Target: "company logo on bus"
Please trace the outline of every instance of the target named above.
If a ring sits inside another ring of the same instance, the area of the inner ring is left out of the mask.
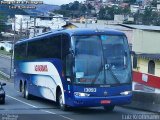
[[[35,71],[40,72],[48,72],[48,68],[47,65],[35,65]]]

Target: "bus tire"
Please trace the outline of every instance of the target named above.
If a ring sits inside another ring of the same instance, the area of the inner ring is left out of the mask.
[[[64,103],[62,95],[62,94],[61,90],[58,95],[58,104],[60,109],[64,111],[67,111],[68,109],[68,108]]]
[[[113,111],[115,106],[114,105],[112,106],[103,106],[105,111],[108,112],[112,112]]]
[[[28,101],[31,97],[31,96],[28,91],[28,86],[26,82],[25,81],[24,88],[24,99],[25,97]]]

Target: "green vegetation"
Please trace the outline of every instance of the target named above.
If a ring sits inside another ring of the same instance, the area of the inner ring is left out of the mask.
[[[86,13],[91,16],[95,16],[97,15],[93,13],[91,14],[92,9],[93,10],[95,10],[95,8],[91,5],[90,4],[86,5],[78,2],[79,1],[75,1],[72,3],[61,5],[60,10],[55,10],[54,13],[62,14],[64,17],[68,17],[75,18],[80,17],[86,15]]]
[[[3,31],[4,27],[4,20],[3,22],[4,17],[2,13],[0,13],[0,32]]]
[[[113,20],[114,19],[114,15],[116,14],[121,15],[121,14],[126,15],[130,14],[130,10],[128,6],[128,8],[123,8],[116,6],[111,6],[113,7],[109,7],[101,8],[99,12],[99,19],[108,20]]]
[[[137,14],[136,12],[134,16],[135,21],[137,24],[152,25],[160,26],[160,13],[156,11],[154,11],[152,7],[149,7],[145,8],[145,9],[143,13],[140,13],[138,10]]]
[[[148,8],[147,6],[144,11],[143,9],[142,9],[135,13],[131,13],[130,9],[130,5],[135,3],[141,5],[142,3],[135,0],[125,0],[122,2],[127,3],[128,3],[128,6],[124,7],[122,7],[114,5],[112,7],[106,6],[101,7],[98,13],[97,12],[95,9],[95,7],[90,4],[86,4],[80,3],[77,1],[76,1],[72,3],[61,5],[61,6],[60,10],[52,11],[55,13],[62,14],[64,17],[79,18],[79,17],[87,15],[89,17],[96,17],[101,20],[113,20],[115,14],[118,15],[123,15],[127,16],[128,15],[132,17],[134,17],[134,22],[126,21],[123,22],[125,23],[132,24],[136,24],[153,25],[160,26],[160,13],[156,11],[157,1],[158,0],[152,0]]]
[[[0,50],[0,54],[4,55],[11,56],[11,53],[4,50]]]

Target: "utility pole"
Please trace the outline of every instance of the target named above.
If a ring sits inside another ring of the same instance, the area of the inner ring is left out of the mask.
[[[88,23],[87,18],[87,13],[86,11],[85,20],[85,28],[87,28],[87,21]]]
[[[36,34],[36,17],[34,17],[34,38]]]
[[[26,34],[27,38],[29,38],[28,29],[28,20],[27,23]]]
[[[22,25],[22,19],[21,17],[20,24],[20,40],[22,37],[22,28],[23,30]]]
[[[10,80],[12,77],[13,65],[13,61],[14,51],[14,47],[16,36],[16,16],[14,19],[14,39],[12,39],[12,50],[11,57],[11,61],[10,74]]]

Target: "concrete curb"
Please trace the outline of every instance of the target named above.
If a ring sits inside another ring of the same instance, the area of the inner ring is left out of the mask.
[[[124,105],[124,107],[127,107],[137,109],[143,110],[147,111],[156,112],[160,113],[160,94],[154,93],[150,93],[140,92],[134,91],[133,94],[133,99],[132,103],[128,105]]]

